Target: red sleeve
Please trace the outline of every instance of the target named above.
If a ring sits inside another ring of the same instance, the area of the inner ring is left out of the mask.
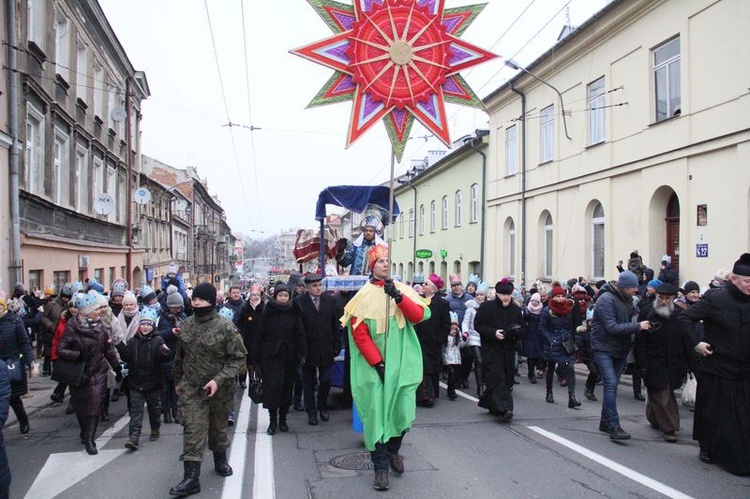
[[[424,317],[424,309],[405,295],[402,294],[402,299],[398,306],[402,313],[403,313],[407,320],[414,324],[418,323],[422,321]]]
[[[65,317],[61,316],[59,320],[56,328],[54,333],[51,351],[51,360],[57,360],[57,346],[62,335],[65,329],[66,323]]]
[[[383,357],[369,334],[369,329],[364,320],[352,331],[352,337],[356,345],[365,359],[371,366],[375,366],[383,361]],[[352,317],[351,322],[352,328],[356,322],[356,317]]]

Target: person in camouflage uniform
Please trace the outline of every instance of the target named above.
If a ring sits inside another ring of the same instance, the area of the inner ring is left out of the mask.
[[[247,354],[241,336],[236,333],[232,322],[220,316],[216,310],[216,288],[209,283],[203,283],[195,287],[191,298],[194,314],[182,323],[179,333],[173,374],[179,398],[178,409],[183,427],[184,455],[184,479],[170,490],[170,495],[183,496],[200,493],[199,476],[206,442],[213,453],[215,469],[220,476],[229,476],[233,472],[227,460],[226,451],[229,444],[227,433],[227,418],[234,404],[235,380]]]

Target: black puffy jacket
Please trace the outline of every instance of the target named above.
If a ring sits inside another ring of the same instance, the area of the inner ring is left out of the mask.
[[[129,364],[129,388],[141,391],[147,391],[162,387],[164,378],[162,363],[169,361],[169,352],[162,352],[161,346],[165,344],[162,337],[152,332],[147,335],[137,334],[126,343],[117,344],[117,349],[122,359]]]

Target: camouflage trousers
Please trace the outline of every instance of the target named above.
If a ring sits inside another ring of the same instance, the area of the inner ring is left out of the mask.
[[[199,386],[194,386],[183,382],[179,384],[180,391],[178,403],[179,419],[183,426],[183,443],[184,461],[193,461],[202,462],[206,443],[212,452],[227,450],[229,443],[227,432],[227,424],[228,416],[234,405],[234,382],[230,388],[221,387],[213,397],[207,399],[203,397],[203,389]]]

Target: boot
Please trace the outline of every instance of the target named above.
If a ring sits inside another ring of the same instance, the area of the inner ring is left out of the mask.
[[[108,409],[109,408],[105,407],[102,412],[100,417],[100,421],[105,422],[109,421],[110,418],[108,413]]]
[[[112,393],[112,395],[110,399],[113,402],[115,402],[119,400],[120,394],[120,390],[116,388],[115,388]]]
[[[85,417],[85,432],[84,430],[85,448],[86,452],[90,455],[96,455],[98,452],[95,441],[95,436],[99,418],[98,416],[89,416]]]
[[[199,479],[200,473],[201,462],[195,461],[184,461],[184,478],[180,483],[170,489],[169,494],[175,496],[186,496],[196,494],[201,491]]]
[[[552,389],[548,387],[546,391],[546,402],[549,403],[554,403],[553,392],[552,394]]]
[[[644,401],[646,400],[644,396],[643,397],[642,392],[640,384],[640,377],[638,380],[638,385],[635,384],[635,375],[634,377],[634,386],[633,384],[634,399],[640,401]]]
[[[278,427],[280,431],[284,432],[288,432],[289,428],[287,422],[287,418],[288,408],[280,408],[279,411],[279,416]]]
[[[592,401],[596,401],[598,400],[596,396],[594,395],[593,388],[589,388],[587,387],[584,392],[584,397],[589,400]]]
[[[172,416],[172,420],[177,424],[181,424],[179,419],[178,418],[178,412],[177,408],[172,408],[171,411]]]
[[[575,393],[571,392],[569,392],[569,396],[568,407],[572,409],[581,406],[581,402],[576,399]]]
[[[220,476],[226,477],[232,475],[233,471],[231,467],[228,462],[226,454],[226,450],[222,451],[214,451],[213,454],[215,470]]]
[[[164,409],[163,411],[163,415],[164,423],[168,423],[166,424],[172,423],[172,419],[171,412],[169,409]]]
[[[389,474],[387,470],[383,471],[375,471],[373,486],[375,490],[380,491],[385,491],[389,490]]]
[[[65,410],[65,414],[72,414],[74,411],[73,402],[72,404],[72,399],[70,399],[68,405]]]
[[[270,420],[267,432],[268,435],[273,435],[276,433],[277,427],[277,410],[269,409],[269,416]]]
[[[80,430],[80,441],[82,445],[86,445],[86,418],[78,415],[77,413],[76,415]]]

